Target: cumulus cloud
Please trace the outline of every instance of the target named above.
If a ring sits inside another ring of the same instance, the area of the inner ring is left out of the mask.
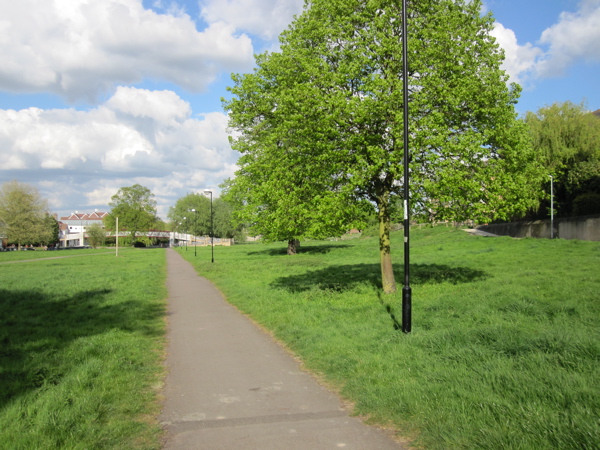
[[[227,115],[216,112],[192,117],[189,104],[170,91],[152,91],[120,86],[113,96],[103,104],[88,111],[69,109],[44,110],[36,108],[20,110],[0,110],[0,158],[3,162],[0,183],[15,178],[27,183],[29,179],[35,180],[56,209],[101,205],[106,205],[118,188],[139,183],[155,191],[163,215],[176,199],[190,192],[198,192],[207,187],[215,188],[223,179],[233,175],[238,154],[231,149],[227,137]],[[85,198],[74,203],[72,195],[79,195]]]
[[[246,70],[253,64],[253,47],[249,37],[236,31],[235,27],[223,21],[213,22],[204,30],[198,31],[195,22],[181,10],[161,15],[144,8],[140,0],[21,0],[17,2],[1,0],[2,12],[0,19],[0,53],[4,56],[0,69],[0,89],[15,92],[52,92],[72,100],[81,99],[94,100],[99,93],[110,91],[113,84],[134,83],[148,78],[170,81],[191,91],[202,91],[221,71]]]
[[[304,0],[203,0],[201,4],[201,15],[208,23],[221,22],[226,22],[241,30],[260,36],[265,39],[273,39],[288,26],[294,15],[299,15],[302,11]]]
[[[558,22],[544,31],[541,36],[540,43],[549,47],[547,52],[537,69],[539,76],[543,77],[563,75],[566,69],[579,59],[588,62],[600,62],[600,2],[596,0],[583,0],[580,4],[578,11],[561,13]]]
[[[600,0],[582,0],[578,6],[578,10],[574,12],[562,12],[559,17],[557,23],[544,30],[535,45],[531,43],[519,44],[513,31],[496,22],[491,33],[505,52],[505,61],[502,68],[510,75],[512,81],[523,83],[532,82],[536,79],[558,76],[562,76],[569,67],[581,61],[593,62],[600,62]]]
[[[536,66],[537,60],[543,53],[541,49],[529,43],[523,45],[519,45],[515,33],[510,29],[506,28],[500,23],[496,22],[491,33],[505,53],[505,59],[502,65],[502,69],[509,75],[512,82],[523,83],[534,71]]]

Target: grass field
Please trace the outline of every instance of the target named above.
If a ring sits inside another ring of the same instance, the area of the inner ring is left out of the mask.
[[[160,428],[156,422],[163,371],[165,279],[165,250],[146,250],[122,249],[116,259],[114,254],[100,254],[107,250],[80,250],[49,252],[8,252],[0,255],[0,449],[147,449],[160,448]],[[4,264],[25,256],[29,259],[60,256],[77,256],[72,258],[41,260]]]
[[[372,423],[395,428],[399,435],[412,439],[414,445],[430,449],[483,448],[487,449],[600,448],[600,243],[594,242],[477,237],[453,228],[430,228],[411,232],[411,262],[413,297],[413,332],[408,336],[399,331],[401,294],[382,296],[376,238],[347,241],[305,243],[297,256],[286,256],[284,244],[251,244],[215,248],[215,264],[210,263],[210,248],[198,248],[198,254],[180,249],[181,254],[196,265],[199,272],[216,283],[232,303],[268,329],[303,360],[307,368],[318,374],[354,405],[354,411]],[[393,235],[397,280],[402,280],[402,235]]]
[[[16,251],[0,252],[0,264],[4,262],[8,263],[16,261],[63,257],[84,256],[96,254],[110,253],[115,254],[115,249],[103,248],[96,249],[65,249],[46,251],[47,250],[24,251]]]

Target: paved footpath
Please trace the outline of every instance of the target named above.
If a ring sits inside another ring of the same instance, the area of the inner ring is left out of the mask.
[[[365,425],[357,418],[349,417],[340,400],[301,369],[296,361],[269,337],[236,309],[225,301],[219,291],[207,280],[197,275],[193,267],[171,248],[167,252],[169,302],[168,317],[169,322],[167,363],[169,372],[166,381],[164,407],[159,419],[168,433],[164,449],[212,449],[216,450],[237,449],[283,450],[302,449],[403,449],[386,432]]]

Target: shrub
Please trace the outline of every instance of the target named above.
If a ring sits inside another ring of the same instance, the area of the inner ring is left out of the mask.
[[[600,194],[598,193],[588,192],[590,193],[583,194],[576,197],[573,203],[573,214],[576,216],[580,216],[596,214],[600,214]]]

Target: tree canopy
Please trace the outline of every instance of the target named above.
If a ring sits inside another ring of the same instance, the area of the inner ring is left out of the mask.
[[[104,228],[100,223],[94,223],[87,228],[88,239],[90,244],[94,249],[100,246],[105,244],[106,238],[106,232]]]
[[[234,76],[233,99],[224,104],[229,111],[231,128],[237,132],[232,139],[233,148],[241,152],[240,169],[232,183],[237,196],[242,197],[254,223],[267,222],[276,237],[281,230],[317,230],[325,232],[348,225],[365,201],[376,207],[380,226],[379,241],[384,292],[395,292],[389,239],[391,207],[403,190],[403,93],[400,1],[316,0],[306,2],[304,11],[281,36],[281,52],[258,55],[255,73]],[[489,33],[494,23],[491,15],[480,16],[481,2],[461,0],[409,1],[408,21],[409,137],[412,211],[427,215],[431,220],[488,220],[508,217],[537,204],[540,169],[536,166],[524,123],[518,120],[514,107],[521,88],[507,84],[508,76],[499,68],[504,55]]]
[[[176,230],[198,236],[209,235],[211,225],[210,208],[210,199],[204,195],[197,193],[191,193],[177,200],[176,204],[169,209],[168,218],[173,223]]]
[[[109,204],[111,211],[104,219],[106,228],[114,230],[116,226],[116,219],[119,218],[119,229],[127,231],[130,235],[132,244],[134,244],[138,235],[148,231],[153,228],[157,220],[156,203],[154,199],[154,194],[147,188],[138,184],[128,187],[122,187],[115,195],[111,197]]]
[[[577,104],[567,101],[540,108],[536,113],[528,112],[525,118],[538,159],[545,169],[547,174],[554,177],[555,208],[560,216],[600,213],[600,117],[587,111],[585,103]],[[542,217],[547,218],[548,201],[540,211]],[[545,190],[549,193],[549,179],[545,183]]]
[[[217,198],[213,200],[212,209],[212,224],[211,221],[211,202],[210,198],[198,193],[191,193],[177,200],[176,204],[169,209],[168,217],[176,230],[198,236],[211,234],[211,226],[214,227],[214,236],[221,238],[233,238],[240,243],[243,239],[242,226],[234,224],[233,217],[233,205],[221,198]]]
[[[330,170],[322,168],[328,163],[316,136],[323,131],[321,144],[335,138],[328,135],[333,130],[319,129],[319,107],[303,105],[287,92],[285,82],[294,82],[286,79],[285,64],[280,54],[267,54],[258,57],[259,70],[253,74],[232,76],[236,84],[231,90],[235,97],[224,106],[230,111],[230,126],[242,132],[232,142],[232,147],[243,154],[238,163],[240,167],[235,178],[225,185],[224,198],[239,207],[234,214],[238,222],[248,225],[254,235],[262,235],[263,239],[275,241],[286,240],[291,244],[290,253],[295,253],[294,241],[300,238],[319,238],[342,234],[353,221],[354,196],[340,189],[342,179],[339,184],[330,175]],[[304,119],[313,124],[311,135],[306,135]]]
[[[234,210],[234,206],[223,198],[219,197],[214,200],[213,205],[213,216],[214,236],[221,238],[232,238],[237,242],[243,242],[245,238],[242,224],[236,223],[233,216]]]
[[[55,242],[58,238],[57,222],[48,212],[48,205],[46,200],[42,198],[37,189],[33,186],[13,180],[4,184],[0,188],[0,234],[5,235],[8,242],[17,244],[19,248],[23,245],[34,244],[47,244]]]

